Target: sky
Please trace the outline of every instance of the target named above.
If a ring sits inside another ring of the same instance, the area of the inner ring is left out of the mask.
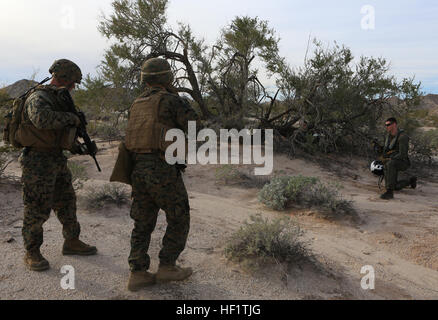
[[[422,83],[422,92],[438,94],[438,0],[387,0],[383,1],[359,0],[222,0],[218,1],[186,0],[170,0],[168,10],[168,23],[176,28],[177,22],[189,23],[196,35],[211,44],[218,38],[221,29],[230,23],[234,17],[245,15],[266,20],[280,38],[280,54],[286,57],[291,66],[298,67],[303,65],[309,38],[316,38],[328,46],[336,42],[350,48],[355,57],[366,56],[383,57],[391,62],[390,72],[399,79],[413,77]],[[112,13],[111,0],[0,0],[0,87],[34,75],[38,79],[42,79],[49,75],[47,70],[55,59],[65,58],[75,61],[81,68],[84,74],[96,75],[96,70],[109,43],[97,30],[97,26],[103,15]],[[274,80],[265,78],[268,82]]]

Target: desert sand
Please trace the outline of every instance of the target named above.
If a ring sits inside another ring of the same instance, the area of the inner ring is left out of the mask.
[[[16,182],[0,180],[0,299],[230,299],[267,300],[314,299],[438,299],[438,184],[432,179],[420,179],[416,190],[406,189],[397,193],[393,201],[380,201],[377,180],[367,169],[367,162],[357,159],[347,159],[341,176],[328,168],[303,159],[290,159],[283,155],[275,155],[274,166],[277,174],[317,176],[324,181],[341,182],[343,197],[353,200],[357,215],[335,219],[324,218],[314,209],[291,209],[284,212],[274,212],[257,201],[258,189],[216,184],[215,179],[215,165],[191,165],[186,171],[184,178],[190,196],[191,214],[191,229],[186,249],[178,260],[180,264],[194,268],[194,275],[184,282],[157,285],[133,294],[126,289],[129,272],[127,260],[130,246],[129,241],[133,223],[129,216],[129,205],[120,208],[109,206],[97,212],[90,212],[79,205],[78,218],[82,227],[81,239],[98,247],[98,255],[90,257],[61,256],[63,239],[60,224],[53,213],[44,227],[44,243],[41,251],[51,264],[51,270],[41,273],[28,271],[23,264],[24,249],[21,232],[23,210],[20,181],[21,169],[16,161],[10,164],[5,173]],[[313,254],[313,260],[299,263],[287,270],[275,265],[256,272],[250,272],[238,264],[229,262],[222,254],[226,241],[255,212],[270,218],[288,215],[298,223],[305,232],[304,238]],[[93,160],[85,155],[71,158],[86,166],[89,179],[84,186],[107,184],[117,156],[117,143],[99,143],[101,151],[98,156],[103,172],[97,172]],[[150,246],[152,261],[151,270],[156,272],[161,241],[166,226],[165,215],[161,212]],[[61,267],[69,264],[75,268],[75,290],[63,290],[60,284],[62,278]],[[374,266],[376,279],[374,291],[361,288],[361,268],[367,265]],[[242,165],[240,170],[250,170]]]

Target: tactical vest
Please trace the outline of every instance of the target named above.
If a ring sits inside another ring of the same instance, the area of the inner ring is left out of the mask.
[[[399,129],[396,136],[391,139],[391,135],[389,134],[386,135],[385,144],[385,152],[390,152],[388,151],[396,150],[398,147],[398,141],[401,133],[403,133],[403,130]]]
[[[70,150],[76,137],[76,127],[68,127],[56,130],[40,129],[36,128],[28,117],[27,110],[27,104],[26,102],[21,117],[21,122],[16,134],[16,140],[23,146],[43,150]],[[53,111],[67,112],[67,108],[58,97],[58,94],[66,88],[57,88],[53,86],[43,86],[43,85],[36,88],[34,92],[39,91],[43,91],[47,93],[45,96],[49,101]]]
[[[402,134],[406,135],[406,134],[403,129],[398,129],[397,135],[391,139],[391,135],[389,134],[387,134],[385,141],[385,145],[384,149],[385,153],[387,153],[391,151],[399,152],[399,141],[400,137]],[[409,158],[405,159],[403,160],[409,161]]]
[[[166,142],[165,137],[168,130],[173,129],[170,126],[160,122],[159,119],[160,103],[163,96],[170,93],[163,90],[151,95],[138,98],[133,104],[130,109],[130,113],[126,133],[125,141],[126,147],[129,151],[140,154],[160,152],[163,153],[172,142]]]

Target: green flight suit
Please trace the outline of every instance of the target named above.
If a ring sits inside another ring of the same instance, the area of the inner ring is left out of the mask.
[[[410,161],[408,156],[409,144],[409,137],[403,130],[399,129],[396,136],[392,136],[389,134],[386,135],[384,150],[386,155],[387,154],[392,151],[392,153],[386,158],[390,159],[384,162],[384,166],[385,186],[387,190],[400,190],[410,185],[410,180],[398,180],[398,173],[401,171],[406,171],[410,166]]]

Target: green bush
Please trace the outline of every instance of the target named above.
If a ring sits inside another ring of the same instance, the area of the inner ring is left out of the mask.
[[[216,182],[227,184],[234,183],[240,183],[248,179],[248,177],[237,169],[235,166],[231,165],[223,165],[217,168],[216,167],[215,176]]]
[[[284,210],[295,205],[310,207],[314,206],[320,208],[329,209],[334,212],[337,211],[342,211],[346,212],[353,211],[352,203],[343,199],[339,191],[340,186],[335,184],[326,184],[322,182],[317,178],[313,177],[305,177],[306,176],[279,176],[272,179],[270,183],[264,186],[260,192],[258,197],[260,202],[275,210]]]
[[[83,182],[87,180],[89,180],[88,179],[85,166],[84,166],[77,162],[73,161],[68,161],[68,168],[70,169],[72,176],[72,182],[75,189],[76,190],[77,190],[83,187]]]
[[[309,186],[316,184],[318,180],[317,178],[300,176],[293,177],[285,176],[279,176],[272,179],[271,182],[263,187],[259,194],[259,201],[260,201],[269,207],[276,210],[283,210],[290,206],[293,203],[298,203],[302,202],[300,198],[304,193],[304,190],[307,190]]]
[[[88,124],[87,129],[89,135],[92,136],[107,140],[114,140],[119,139],[122,135],[122,131],[120,127],[113,124],[93,121]]]
[[[84,203],[86,208],[92,210],[97,210],[101,209],[106,205],[115,205],[119,207],[123,205],[128,203],[130,198],[128,193],[123,186],[119,184],[111,183],[98,187],[89,187],[85,190]]]
[[[410,112],[409,111],[409,116],[412,118],[419,119],[423,119],[427,118],[429,114],[429,110],[425,109],[417,109]]]
[[[250,216],[250,222],[246,222],[236,233],[232,235],[227,244],[224,252],[226,257],[231,261],[253,260],[259,265],[266,262],[275,261],[280,263],[284,262],[288,263],[297,261],[308,256],[306,245],[301,239],[303,233],[297,225],[288,218],[275,219],[271,221],[262,218],[260,214]]]
[[[431,122],[431,123],[433,126],[438,128],[438,115],[432,115],[428,118]]]
[[[420,131],[415,132],[411,137],[411,142],[412,148],[410,151],[412,160],[422,162],[428,162],[430,165],[434,162],[432,158],[438,154],[438,129],[427,131],[426,132]]]

